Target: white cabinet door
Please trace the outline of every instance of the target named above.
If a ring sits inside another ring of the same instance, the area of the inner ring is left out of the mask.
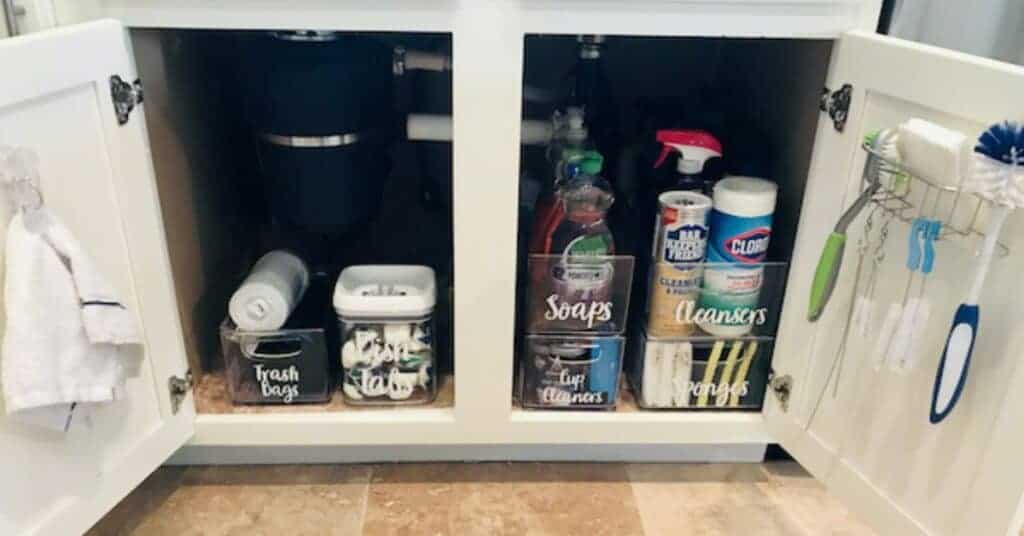
[[[1024,387],[1024,367],[1019,366],[1024,334],[1018,325],[1024,316],[1020,277],[1024,247],[1024,213],[1014,213],[1001,235],[1013,253],[994,262],[982,299],[980,332],[965,392],[951,416],[938,425],[929,424],[929,406],[936,369],[954,311],[966,293],[979,238],[952,238],[938,243],[936,267],[924,290],[932,309],[916,368],[905,374],[873,369],[869,357],[881,322],[876,320],[868,336],[850,334],[842,366],[833,368],[849,313],[858,256],[857,243],[872,207],[865,209],[849,231],[844,265],[836,288],[823,316],[814,324],[807,319],[811,281],[822,247],[840,213],[860,191],[865,154],[859,146],[865,134],[919,116],[976,136],[988,125],[1006,119],[1024,120],[1024,69],[979,58],[870,34],[853,32],[836,41],[828,84],[833,90],[848,82],[854,87],[846,130],[838,132],[824,114],[819,126],[773,366],[777,377],[788,376],[793,380],[788,406],[770,393],[764,414],[774,435],[805,466],[883,534],[1002,534],[1008,531],[1024,485],[1024,464],[1007,464],[1009,453],[1024,451],[1024,426],[1012,422],[1011,403]],[[907,280],[908,225],[895,220],[890,226],[874,296],[881,317],[890,303],[902,301]],[[876,212],[870,244],[875,248],[883,219]],[[934,211],[942,219],[950,207],[944,204]],[[919,206],[922,189],[910,196]],[[957,221],[971,218],[960,210]],[[922,215],[932,215],[929,201]],[[870,268],[866,260],[862,279]]]
[[[142,111],[136,110],[125,125],[119,125],[113,109],[109,78],[115,74],[132,81],[134,71],[123,28],[116,22],[102,21],[0,41],[0,143],[34,148],[40,159],[42,189],[46,204],[65,221],[142,322],[144,340],[141,371],[129,381],[126,398],[94,411],[91,422],[75,426],[66,434],[52,433],[14,423],[0,415],[0,534],[77,534],[89,527],[193,435],[194,407],[189,398],[175,410],[170,399],[169,377],[185,375],[186,362]],[[11,215],[2,213],[0,220],[4,226]]]

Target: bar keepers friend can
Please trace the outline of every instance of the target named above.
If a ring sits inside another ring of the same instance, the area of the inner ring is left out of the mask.
[[[709,233],[708,220],[713,200],[702,194],[690,191],[668,191],[658,197],[659,207],[652,255],[653,259],[648,306],[648,333],[657,337],[689,335],[695,327],[682,312],[699,297],[701,272],[697,263],[703,261],[706,253]]]
[[[706,253],[708,237],[708,220],[713,200],[702,194],[690,191],[670,191],[661,194],[658,199],[659,211],[657,218],[653,257],[657,263],[677,264],[698,263],[703,261]]]

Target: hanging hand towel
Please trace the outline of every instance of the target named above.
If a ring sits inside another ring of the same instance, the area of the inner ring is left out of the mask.
[[[44,207],[30,212],[16,214],[9,225],[6,247],[6,279],[4,284],[6,320],[2,346],[2,385],[7,415],[20,421],[58,430],[67,430],[75,404],[109,402],[119,398],[125,384],[125,365],[119,353],[119,345],[141,342],[136,317],[122,304],[68,229]]]

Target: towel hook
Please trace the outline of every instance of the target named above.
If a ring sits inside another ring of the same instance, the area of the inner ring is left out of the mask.
[[[39,184],[38,157],[33,150],[21,147],[0,146],[0,181],[6,188],[12,207],[21,212],[27,212],[37,210],[43,206],[43,197]]]

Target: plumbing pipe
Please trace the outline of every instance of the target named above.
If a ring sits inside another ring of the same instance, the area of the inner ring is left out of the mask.
[[[453,133],[452,121],[451,116],[430,114],[408,114],[406,126],[407,138],[412,141],[441,141],[448,142],[452,141]],[[540,120],[523,120],[521,126],[521,145],[543,145],[549,143],[551,136],[551,126],[549,122]]]

